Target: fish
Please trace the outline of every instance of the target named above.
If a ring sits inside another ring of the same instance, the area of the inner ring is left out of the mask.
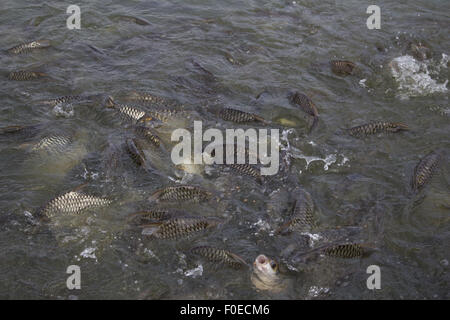
[[[132,22],[139,25],[149,25],[151,24],[147,21],[143,19],[131,16],[123,15],[118,15],[117,18],[121,20]]]
[[[156,238],[161,239],[177,239],[185,237],[189,237],[194,234],[205,230],[211,228],[218,226],[222,222],[219,219],[210,217],[190,217],[187,216],[183,217],[179,217],[173,218],[163,221],[151,223],[143,226],[143,234]]]
[[[244,266],[248,266],[244,259],[233,253],[229,251],[209,246],[198,246],[191,249],[191,252],[195,254],[203,257],[212,262],[225,264],[233,268],[238,269]]]
[[[69,96],[64,96],[56,98],[51,99],[43,100],[38,101],[38,103],[47,105],[54,106],[65,103],[71,103],[76,101],[80,101],[86,98],[83,97],[78,95],[71,95]]]
[[[48,74],[42,72],[19,70],[20,71],[16,71],[9,73],[8,78],[9,80],[22,81],[29,81],[38,79],[46,77],[48,77]]]
[[[360,258],[364,256],[366,252],[363,245],[361,244],[351,243],[347,243],[349,244],[342,244],[329,247],[324,249],[323,251],[326,256],[337,258],[351,259],[356,258]]]
[[[136,101],[140,103],[149,104],[153,104],[163,106],[172,106],[179,105],[179,104],[172,100],[149,93],[140,92],[134,91],[133,91],[129,93],[127,97],[129,100]]]
[[[146,161],[146,157],[142,147],[142,145],[139,139],[134,138],[132,139],[127,139],[126,142],[126,149],[132,160],[139,166],[144,166]]]
[[[227,165],[236,172],[240,174],[246,175],[254,178],[258,181],[262,182],[262,176],[260,170],[256,165],[248,164],[229,164],[231,165]]]
[[[230,53],[226,52],[225,55],[225,57],[229,63],[230,62],[233,65],[241,65],[241,63],[234,58]]]
[[[36,135],[39,131],[40,125],[29,125],[23,126],[25,125],[11,125],[13,126],[9,126],[0,128],[0,135],[18,135],[22,136],[29,137]]]
[[[334,258],[350,259],[359,258],[364,258],[368,256],[374,252],[374,248],[370,244],[358,243],[336,242],[332,242],[313,249],[309,251],[296,254],[293,258],[293,262],[307,262],[312,257],[316,257],[320,255],[323,255],[327,257]]]
[[[356,66],[353,62],[349,61],[337,60],[332,60],[331,62],[330,60],[331,70],[335,73],[341,75],[351,75],[356,67]]]
[[[112,97],[108,97],[107,101],[106,102],[106,106],[107,108],[111,108],[117,110],[121,116],[127,120],[129,120],[136,123],[140,120],[145,116],[146,116],[146,112],[134,106],[131,106],[123,104],[116,104]]]
[[[439,167],[440,163],[442,159],[442,153],[437,151],[432,151],[425,156],[415,167],[411,183],[411,188],[414,193],[418,193],[432,178],[435,173]]]
[[[138,225],[146,224],[159,221],[166,220],[177,214],[177,211],[172,210],[164,208],[153,208],[151,209],[130,214],[127,219],[131,223]]]
[[[231,108],[225,108],[219,111],[219,117],[226,121],[230,121],[238,123],[251,122],[259,122],[268,123],[263,118],[254,114],[235,109]]]
[[[154,146],[159,147],[160,147],[161,143],[161,140],[155,132],[150,128],[140,125],[133,127],[133,132],[138,136],[143,139],[147,142]]]
[[[253,284],[257,289],[271,292],[278,293],[286,289],[288,285],[287,279],[282,276],[279,271],[279,266],[277,262],[263,254],[259,254],[256,258],[253,264],[253,271],[251,275],[251,280]]]
[[[48,40],[37,40],[30,42],[17,45],[7,50],[7,53],[12,54],[19,54],[31,52],[32,50],[39,49],[47,48],[51,46],[50,41]]]
[[[77,214],[83,211],[88,209],[101,207],[110,205],[112,202],[111,200],[90,195],[86,194],[75,189],[62,195],[56,197],[51,200],[42,207],[38,209],[37,214],[39,216],[51,218],[57,215],[72,215]]]
[[[146,116],[142,118],[142,122],[154,122],[158,123],[162,122],[165,123],[169,121],[171,119],[176,116],[180,116],[186,113],[184,112],[186,111],[174,109],[170,109],[166,108],[167,109],[154,109],[147,111],[147,112]]]
[[[68,135],[51,135],[46,137],[45,137],[40,140],[31,147],[31,152],[45,152],[55,154],[60,153],[64,153],[67,149],[73,142],[73,138]]]
[[[318,122],[319,118],[319,116],[317,108],[310,98],[303,94],[298,92],[295,92],[291,97],[291,101],[295,104],[299,106],[301,110],[310,115],[313,116],[313,124],[311,125],[310,132],[314,129]]]
[[[411,43],[409,47],[410,50],[412,54],[417,60],[422,61],[429,59],[432,55],[431,49],[426,45],[419,42],[420,43]]]
[[[212,193],[201,188],[196,186],[190,185],[180,185],[178,186],[172,186],[160,189],[155,192],[150,196],[149,201],[161,201],[166,202],[170,201],[181,202],[201,202],[209,200],[212,196]]]
[[[358,137],[364,136],[381,133],[392,133],[409,130],[409,126],[401,122],[376,121],[374,121],[369,123],[353,127],[347,130],[348,133],[353,136]]]
[[[279,228],[276,232],[277,234],[295,231],[304,232],[308,232],[318,227],[313,215],[314,211],[314,204],[311,196],[305,189],[298,187],[294,189],[293,193],[295,193],[296,200],[291,218]]]

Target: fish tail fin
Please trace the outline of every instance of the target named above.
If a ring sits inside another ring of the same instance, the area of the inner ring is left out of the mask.
[[[115,102],[112,96],[108,96],[108,98],[107,98],[105,103],[105,107],[110,108],[114,108],[115,106]]]
[[[309,132],[313,132],[311,131],[317,126],[319,119],[319,117],[318,116],[314,116],[312,125],[311,126]]]

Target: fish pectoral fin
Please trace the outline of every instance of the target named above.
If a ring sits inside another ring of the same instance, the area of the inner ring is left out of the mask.
[[[142,225],[142,230],[141,234],[150,236],[155,234],[159,229],[159,228],[162,223],[160,222],[156,222],[154,223],[150,223],[143,226]]]

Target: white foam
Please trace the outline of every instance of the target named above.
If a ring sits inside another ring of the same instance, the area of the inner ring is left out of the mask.
[[[448,79],[443,83],[440,84],[435,80],[431,78],[428,63],[432,63],[432,60],[425,62],[416,61],[410,54],[393,59],[389,64],[392,74],[398,85],[398,96],[402,99],[406,99],[410,97],[423,96],[440,92],[442,93],[447,91],[447,87]],[[438,68],[447,67],[446,58],[448,62],[448,57],[444,54],[442,60]]]
[[[198,267],[185,271],[184,274],[186,277],[190,277],[195,278],[201,276],[202,276],[203,272],[203,266],[200,264]]]

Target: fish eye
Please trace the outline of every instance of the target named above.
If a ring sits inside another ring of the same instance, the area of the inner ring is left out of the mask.
[[[278,266],[276,262],[275,261],[271,261],[270,264],[271,268],[275,271],[277,270]]]

